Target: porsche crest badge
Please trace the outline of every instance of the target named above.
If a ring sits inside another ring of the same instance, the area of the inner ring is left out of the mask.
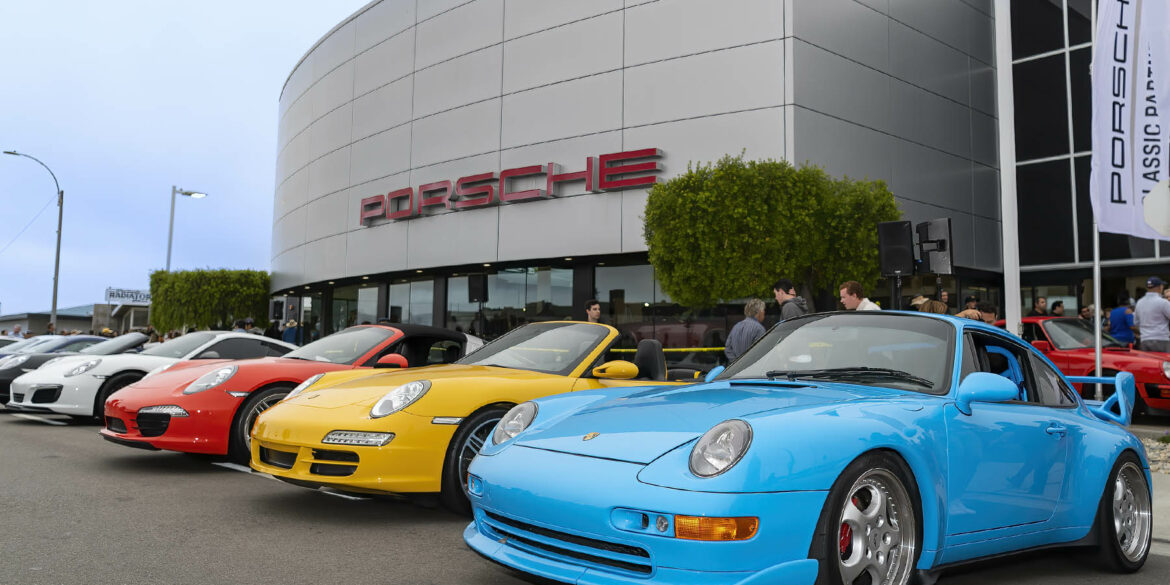
[[[600,435],[600,433],[596,432],[592,432],[590,433],[585,435],[582,440],[584,441],[588,441],[593,439]]]

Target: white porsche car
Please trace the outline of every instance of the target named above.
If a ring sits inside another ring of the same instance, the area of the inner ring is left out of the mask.
[[[141,379],[152,372],[161,371],[181,361],[210,359],[231,360],[283,355],[295,349],[295,345],[254,334],[214,331],[201,331],[187,334],[136,354],[122,354],[103,356],[78,355],[59,358],[46,363],[38,369],[16,378],[11,384],[11,398],[6,407],[13,411],[70,415],[81,418],[101,418],[107,398],[117,390]]]

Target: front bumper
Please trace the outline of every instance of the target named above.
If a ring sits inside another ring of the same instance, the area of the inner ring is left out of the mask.
[[[373,493],[424,493],[440,491],[444,459],[456,426],[432,423],[432,418],[401,412],[379,419],[355,416],[320,415],[320,410],[282,403],[261,415],[253,430],[251,467],[298,485],[313,487],[334,487],[340,490]],[[380,447],[330,444],[323,443],[324,436],[335,430],[394,433],[395,437],[387,444]]]
[[[10,388],[10,399],[6,405],[8,409],[18,411],[61,414],[79,416],[89,416],[93,414],[94,403],[97,392],[104,380],[85,374],[69,378],[49,377],[38,377],[39,372],[31,372],[12,381]]]
[[[766,583],[812,584],[818,573],[818,561],[808,558],[810,544],[827,492],[708,493],[676,490],[643,484],[636,479],[641,465],[514,446],[496,455],[476,457],[470,472],[484,482],[482,494],[471,496],[474,518],[463,534],[468,547],[490,560],[544,579],[578,584],[631,583],[762,585]],[[728,542],[705,542],[673,538],[673,518],[675,514],[697,516],[753,516],[759,518],[759,531],[749,540]],[[666,533],[656,533],[654,520],[648,529],[624,524],[630,510],[667,518],[672,522]]]
[[[116,393],[105,403],[105,428],[99,431],[104,438],[123,445],[213,455],[228,454],[230,430],[236,411],[245,398],[232,396],[218,388],[185,396],[181,392],[158,388],[143,388],[132,384]],[[189,413],[185,418],[155,413],[139,414],[140,409],[157,405],[177,405]]]

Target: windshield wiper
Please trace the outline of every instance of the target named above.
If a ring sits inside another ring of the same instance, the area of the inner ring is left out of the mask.
[[[934,383],[929,380],[904,371],[886,368],[858,367],[843,367],[814,370],[774,370],[766,372],[766,377],[773,379],[780,377],[785,377],[790,381],[803,378],[879,379],[890,379],[909,382],[928,388],[934,388]]]

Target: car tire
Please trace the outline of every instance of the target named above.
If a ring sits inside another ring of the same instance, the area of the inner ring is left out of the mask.
[[[144,375],[136,373],[122,373],[110,377],[100,388],[96,395],[93,412],[91,420],[100,422],[104,421],[104,405],[108,398],[117,391],[129,385],[142,379]]]
[[[897,585],[926,582],[933,580],[916,569],[922,546],[921,502],[917,486],[910,471],[900,458],[887,452],[871,452],[856,459],[843,471],[834,484],[824,504],[810,550],[810,556],[820,563],[816,585],[835,585],[865,582],[867,572],[871,578],[870,582]]]
[[[464,420],[454,435],[449,445],[444,462],[441,485],[440,499],[443,505],[451,511],[463,515],[470,515],[470,505],[466,491],[466,473],[471,461],[490,437],[495,426],[509,408],[493,406],[482,410]]]
[[[1117,460],[1112,467],[1099,504],[1095,522],[1100,560],[1107,569],[1122,573],[1132,573],[1141,568],[1147,559],[1151,545],[1152,533],[1152,505],[1150,487],[1140,461],[1131,451],[1126,451]]]
[[[251,431],[257,417],[263,412],[285,398],[293,388],[288,386],[274,386],[253,392],[245,399],[237,411],[230,430],[228,457],[232,462],[247,466],[251,458]]]

